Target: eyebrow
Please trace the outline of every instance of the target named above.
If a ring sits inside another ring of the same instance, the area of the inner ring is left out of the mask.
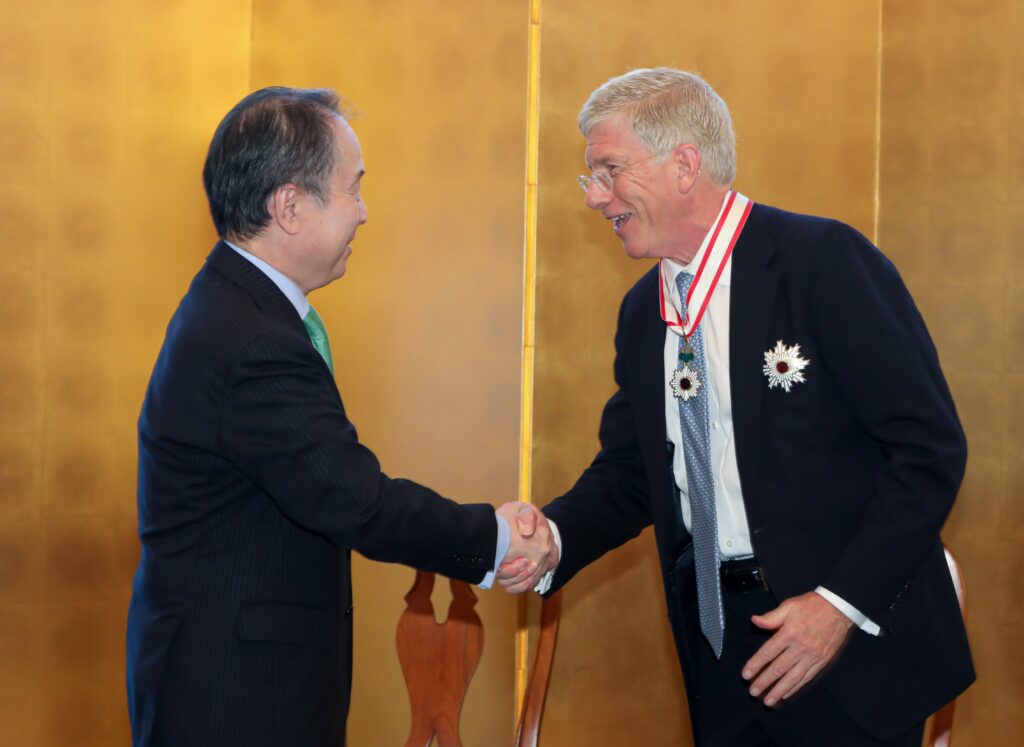
[[[592,161],[588,160],[586,161],[586,165],[589,169],[593,170],[595,166],[605,166],[612,162],[622,162],[624,159],[617,154],[607,154]]]
[[[352,182],[350,186],[354,186],[360,182],[360,181],[366,173],[365,169],[361,169],[356,175]]]

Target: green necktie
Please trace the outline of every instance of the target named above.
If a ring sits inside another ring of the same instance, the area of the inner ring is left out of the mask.
[[[328,335],[325,327],[321,318],[314,308],[310,305],[309,312],[303,320],[303,323],[314,347],[323,358],[328,368],[333,376],[333,363]]]

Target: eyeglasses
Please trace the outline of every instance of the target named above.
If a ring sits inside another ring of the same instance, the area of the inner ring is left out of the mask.
[[[577,182],[585,193],[589,193],[589,188],[592,183],[596,185],[599,191],[606,192],[610,192],[613,185],[612,176],[605,170],[600,172],[594,172],[592,176],[580,175],[577,178]]]
[[[600,192],[610,192],[613,187],[615,177],[628,171],[653,158],[654,158],[654,153],[633,163],[626,166],[614,167],[614,174],[607,170],[593,171],[591,176],[581,175],[577,176],[577,182],[581,188],[585,193],[589,193],[590,184],[595,184]]]

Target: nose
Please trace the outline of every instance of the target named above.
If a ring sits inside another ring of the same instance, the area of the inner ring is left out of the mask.
[[[368,212],[364,202],[360,201],[359,206],[360,206],[359,221],[359,225],[362,225],[366,223],[368,219]]]
[[[585,204],[588,208],[595,209],[600,209],[611,201],[611,193],[603,190],[593,182],[588,183],[585,195]]]

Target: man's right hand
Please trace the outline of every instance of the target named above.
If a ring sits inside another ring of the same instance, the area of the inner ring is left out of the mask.
[[[497,513],[505,519],[511,530],[511,540],[509,549],[498,571],[497,578],[499,584],[511,594],[520,594],[534,587],[542,576],[558,564],[558,550],[551,533],[546,517],[535,507],[529,504],[517,502],[509,502],[497,509]]]

